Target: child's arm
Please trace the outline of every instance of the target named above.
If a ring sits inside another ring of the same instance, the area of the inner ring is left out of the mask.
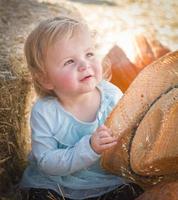
[[[50,175],[57,175],[64,176],[78,171],[84,169],[88,167],[98,160],[101,152],[105,149],[111,145],[109,143],[113,141],[107,132],[105,127],[101,127],[95,132],[91,139],[91,135],[86,135],[78,142],[73,146],[69,147],[65,149],[58,149],[58,141],[53,136],[52,131],[53,133],[52,127],[55,125],[50,123],[52,123],[49,119],[49,113],[45,113],[42,111],[34,111],[31,118],[32,138],[32,152],[36,160],[37,160],[38,168],[44,172]],[[91,140],[91,145],[89,144]]]

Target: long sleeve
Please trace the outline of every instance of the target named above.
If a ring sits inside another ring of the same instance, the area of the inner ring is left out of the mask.
[[[24,188],[50,188],[61,194],[59,190],[59,186],[68,199],[80,199],[99,196],[114,189],[119,185],[123,184],[124,180],[121,178],[108,173],[108,172],[101,168],[100,163],[100,157],[91,147],[89,141],[92,134],[100,125],[104,123],[106,119],[122,95],[115,86],[103,80],[97,87],[101,94],[101,102],[95,120],[91,122],[85,122],[80,120],[65,109],[55,97],[46,97],[37,100],[32,109],[31,116],[32,144],[32,149],[29,156],[29,164],[24,173],[21,184]]]
[[[49,119],[48,113],[41,112],[34,110],[32,113],[31,119],[32,139],[32,152],[37,162],[38,168],[44,172],[49,175],[56,175],[65,176],[69,174],[73,173],[79,170],[84,169],[88,167],[94,163],[100,156],[93,151],[89,143],[90,135],[87,135],[81,138],[75,145],[65,148],[58,148],[58,142],[53,135],[53,125],[54,127],[53,121]]]

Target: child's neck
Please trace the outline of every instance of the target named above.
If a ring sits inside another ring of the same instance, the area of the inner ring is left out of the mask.
[[[100,93],[98,89],[97,89],[92,92],[81,95],[79,97],[72,99],[65,99],[65,101],[60,101],[64,108],[81,121],[90,122],[94,121],[96,118],[96,114],[100,106],[100,101],[101,97]]]

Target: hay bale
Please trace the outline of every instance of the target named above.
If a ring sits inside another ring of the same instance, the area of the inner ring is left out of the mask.
[[[25,65],[23,51],[24,42],[26,37],[35,25],[44,19],[66,13],[78,13],[76,9],[71,4],[60,1],[60,5],[47,3],[40,3],[34,0],[0,0],[0,54],[0,147],[0,196],[7,194],[14,193],[13,189],[15,184],[18,183],[22,173],[30,147],[29,115],[29,114],[35,95],[30,75]]]

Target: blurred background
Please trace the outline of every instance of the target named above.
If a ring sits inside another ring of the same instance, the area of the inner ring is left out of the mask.
[[[178,49],[178,1],[176,0],[125,0],[126,1],[118,0],[68,0],[65,2],[70,2],[78,8],[82,15],[93,29],[97,30],[98,34],[99,41],[103,46],[103,54],[105,54],[112,45],[116,43],[120,46],[127,52],[129,48],[129,37],[136,32],[144,32],[154,34],[159,41],[164,45],[168,47],[172,50]],[[51,0],[50,2],[60,3],[60,0]]]

